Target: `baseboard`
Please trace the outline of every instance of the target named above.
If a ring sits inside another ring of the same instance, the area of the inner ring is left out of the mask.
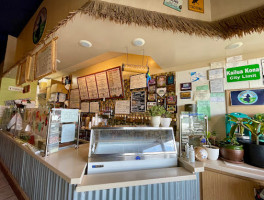
[[[9,170],[3,163],[1,159],[0,160],[0,168],[8,182],[15,194],[19,200],[29,200],[29,199],[25,193],[21,188],[18,183]]]

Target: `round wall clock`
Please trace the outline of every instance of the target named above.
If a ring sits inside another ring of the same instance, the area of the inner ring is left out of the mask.
[[[47,10],[44,6],[39,12],[37,16],[34,24],[33,33],[33,43],[36,44],[39,42],[42,36],[46,25],[47,15]]]

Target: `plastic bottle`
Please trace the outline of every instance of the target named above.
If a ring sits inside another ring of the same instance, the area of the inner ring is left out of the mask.
[[[185,148],[185,154],[187,159],[189,159],[189,145],[190,144],[186,143]]]
[[[194,163],[195,161],[195,152],[193,146],[194,145],[191,145],[189,155],[189,159],[191,163]]]

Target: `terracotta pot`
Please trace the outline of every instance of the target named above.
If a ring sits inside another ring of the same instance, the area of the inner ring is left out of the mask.
[[[244,151],[243,149],[238,149],[240,148],[234,149],[235,148],[230,148],[230,146],[224,146],[220,147],[220,156],[228,161],[228,160],[231,161],[239,162],[243,161]]]

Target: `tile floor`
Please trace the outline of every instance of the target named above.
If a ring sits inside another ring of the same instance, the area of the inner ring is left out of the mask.
[[[1,170],[0,171],[0,200],[17,200],[17,198],[13,191],[8,182],[4,176]]]

